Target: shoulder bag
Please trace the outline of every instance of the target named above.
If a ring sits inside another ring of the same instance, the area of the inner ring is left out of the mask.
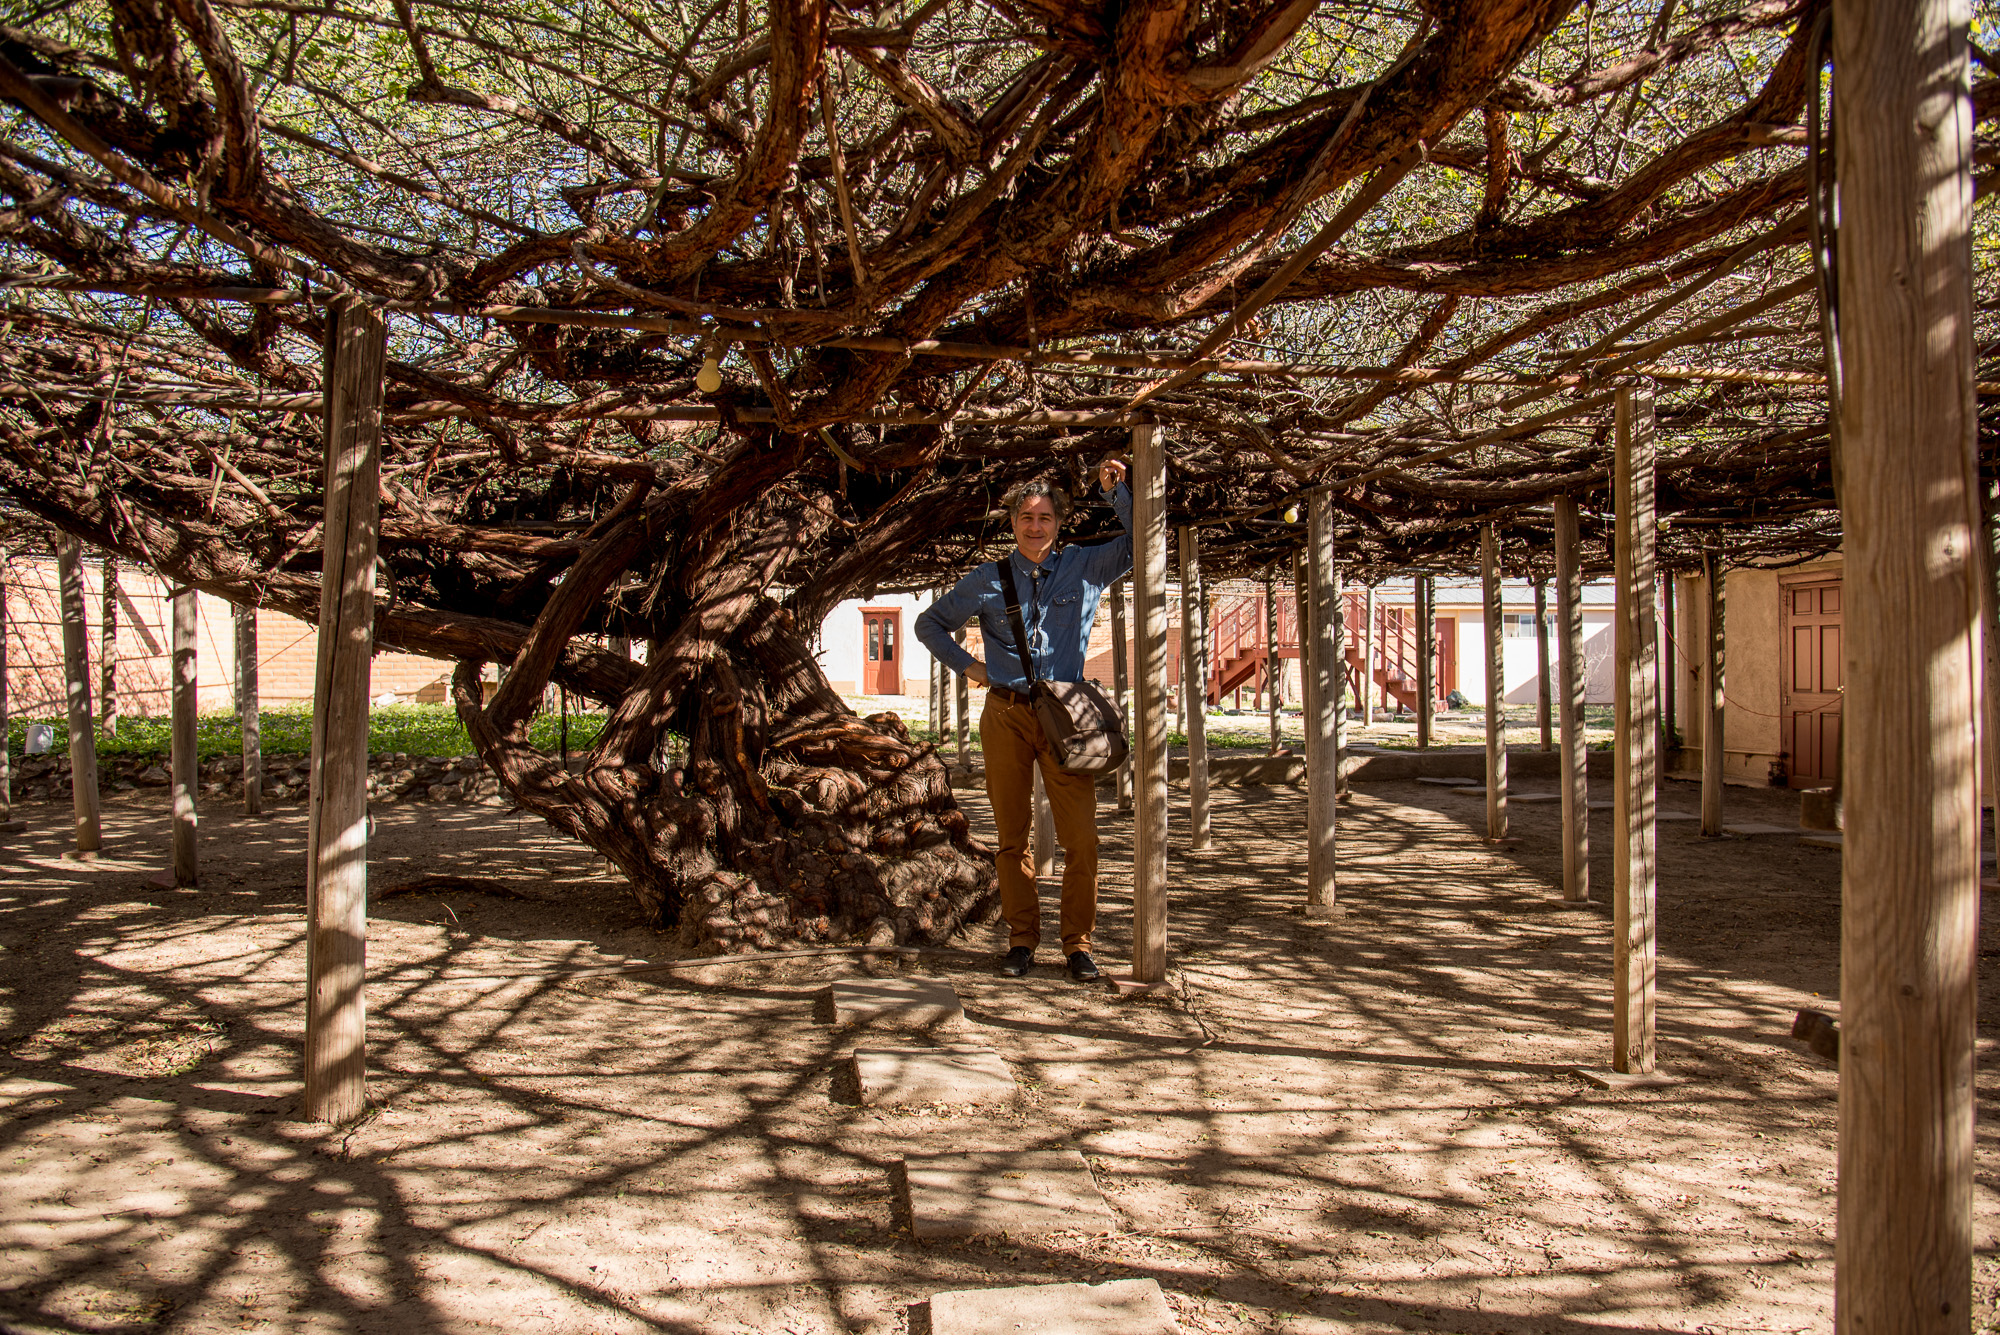
[[[1113,772],[1127,758],[1129,748],[1120,711],[1101,689],[1089,682],[1047,682],[1038,679],[1028,645],[1010,553],[998,562],[1010,622],[1037,717],[1063,771],[1096,777]]]

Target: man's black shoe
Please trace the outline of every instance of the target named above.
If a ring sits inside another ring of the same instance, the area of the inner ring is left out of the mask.
[[[1033,964],[1034,949],[1030,947],[1014,946],[1008,951],[1003,961],[1002,970],[1005,975],[1012,977],[1023,977],[1029,972]]]
[[[1072,978],[1080,982],[1089,982],[1097,980],[1101,975],[1091,955],[1086,951],[1079,950],[1068,954],[1068,970]]]

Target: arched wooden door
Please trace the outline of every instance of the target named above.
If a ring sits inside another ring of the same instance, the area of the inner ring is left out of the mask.
[[[1842,584],[1837,580],[1821,579],[1782,584],[1784,632],[1782,646],[1780,710],[1783,747],[1786,753],[1789,785],[1796,788],[1833,786],[1840,774],[1843,670]]]
[[[898,695],[903,694],[901,608],[863,608],[864,661],[861,689],[865,695]]]

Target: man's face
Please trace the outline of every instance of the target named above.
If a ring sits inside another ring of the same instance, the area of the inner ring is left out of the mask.
[[[1038,564],[1051,549],[1057,532],[1058,522],[1054,506],[1050,498],[1043,496],[1027,498],[1013,518],[1014,531],[1021,553]]]

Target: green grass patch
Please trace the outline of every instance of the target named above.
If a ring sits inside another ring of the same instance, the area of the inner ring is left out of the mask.
[[[418,756],[455,756],[472,754],[472,744],[452,705],[397,704],[373,707],[369,719],[369,748],[372,755],[403,753]],[[170,749],[170,721],[165,717],[121,717],[116,736],[97,730],[97,749],[100,756],[164,756]],[[282,707],[260,711],[261,750],[267,754],[307,754],[311,748],[312,711],[306,707]],[[197,721],[197,749],[202,758],[241,755],[241,721],[231,713],[202,714]],[[53,754],[67,754],[68,732],[65,719],[10,719],[7,742],[10,755],[23,756],[29,724],[46,723],[54,728]],[[569,745],[573,751],[593,744],[606,719],[602,713],[572,713],[568,720]],[[552,751],[559,747],[562,724],[559,714],[543,714],[533,721],[530,738],[535,746]]]

